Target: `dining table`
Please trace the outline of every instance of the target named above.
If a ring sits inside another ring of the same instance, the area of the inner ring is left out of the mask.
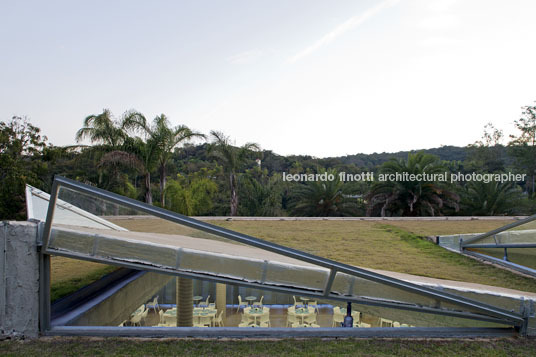
[[[194,322],[198,322],[195,320],[200,318],[198,317],[206,316],[211,317],[212,320],[216,317],[217,311],[216,309],[202,308],[194,308],[193,312]],[[175,308],[171,309],[169,309],[165,312],[164,312],[163,316],[166,323],[172,323],[176,322],[176,319],[177,309]]]
[[[249,302],[248,303],[250,306],[255,300],[256,302],[257,298],[256,296],[249,296],[245,297],[245,300]]]
[[[244,312],[246,315],[247,316],[253,317],[255,326],[256,325],[258,325],[257,320],[257,318],[261,317],[265,311],[265,309],[261,307],[254,307],[244,310]]]
[[[310,298],[304,297],[299,297],[300,301],[301,300],[306,306],[309,300],[310,302]]]
[[[199,305],[199,302],[204,299],[203,298],[202,296],[193,296],[193,300],[195,305]]]
[[[304,319],[314,313],[315,312],[310,311],[307,307],[298,307],[300,308],[295,308],[294,310],[296,317],[300,319],[300,322],[303,326],[304,322]]]

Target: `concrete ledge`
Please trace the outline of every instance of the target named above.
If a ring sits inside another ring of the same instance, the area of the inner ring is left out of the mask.
[[[39,313],[39,255],[37,249],[37,224],[29,222],[17,222],[5,221],[0,223],[0,335],[14,336],[37,337],[38,333]]]
[[[55,327],[46,333],[47,336],[89,336],[112,337],[188,337],[211,338],[308,338],[320,337],[347,338],[475,338],[508,337],[520,336],[513,328],[420,328],[416,327],[410,328],[405,327],[395,328],[225,328],[145,327],[101,327],[79,326],[77,327]]]

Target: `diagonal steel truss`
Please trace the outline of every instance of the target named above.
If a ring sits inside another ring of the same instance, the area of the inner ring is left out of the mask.
[[[446,292],[418,285],[314,255],[220,227],[156,207],[97,188],[80,183],[60,176],[56,176],[53,185],[45,224],[42,235],[42,252],[46,255],[61,255],[73,258],[94,261],[114,265],[172,275],[238,285],[304,296],[342,301],[348,301],[360,304],[384,307],[486,321],[512,326],[523,329],[527,322],[527,318],[518,313]],[[288,286],[278,286],[224,277],[220,277],[198,272],[190,272],[164,268],[129,262],[120,261],[53,249],[48,246],[51,233],[54,211],[60,187],[66,188],[144,212],[153,216],[219,236],[231,240],[289,257],[329,269],[330,273],[326,284],[322,291]],[[430,298],[456,306],[457,308],[428,307],[415,303],[403,303],[377,298],[367,298],[355,296],[345,296],[332,292],[332,286],[336,276],[339,272]],[[46,302],[50,299],[45,296],[42,300]],[[50,324],[44,323],[45,328]]]

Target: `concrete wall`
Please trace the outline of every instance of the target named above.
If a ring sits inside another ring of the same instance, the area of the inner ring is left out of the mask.
[[[37,337],[38,333],[39,313],[39,257],[36,246],[37,224],[29,222],[0,222],[0,335]]]
[[[84,306],[80,307],[78,311],[73,311],[71,320],[62,321],[64,325],[85,326],[117,326],[125,320],[129,320],[130,315],[141,305],[145,303],[163,287],[168,282],[176,277],[151,272],[147,272],[139,277],[129,281],[117,288],[104,293],[87,302]]]

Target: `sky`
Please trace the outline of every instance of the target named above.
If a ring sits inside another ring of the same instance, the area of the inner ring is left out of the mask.
[[[251,141],[282,155],[300,154],[323,157],[429,148],[450,145],[465,146],[481,138],[485,124],[490,122],[508,134],[515,134],[513,122],[521,117],[521,106],[534,105],[536,100],[536,49],[534,45],[536,1],[454,0],[292,0],[62,1],[5,1],[0,1],[0,121],[6,121],[15,115],[28,117],[54,145],[72,145],[85,117],[109,108],[118,119],[126,110],[135,109],[151,119],[163,112],[174,126],[182,124],[204,134],[216,129],[231,137],[238,146]]]

